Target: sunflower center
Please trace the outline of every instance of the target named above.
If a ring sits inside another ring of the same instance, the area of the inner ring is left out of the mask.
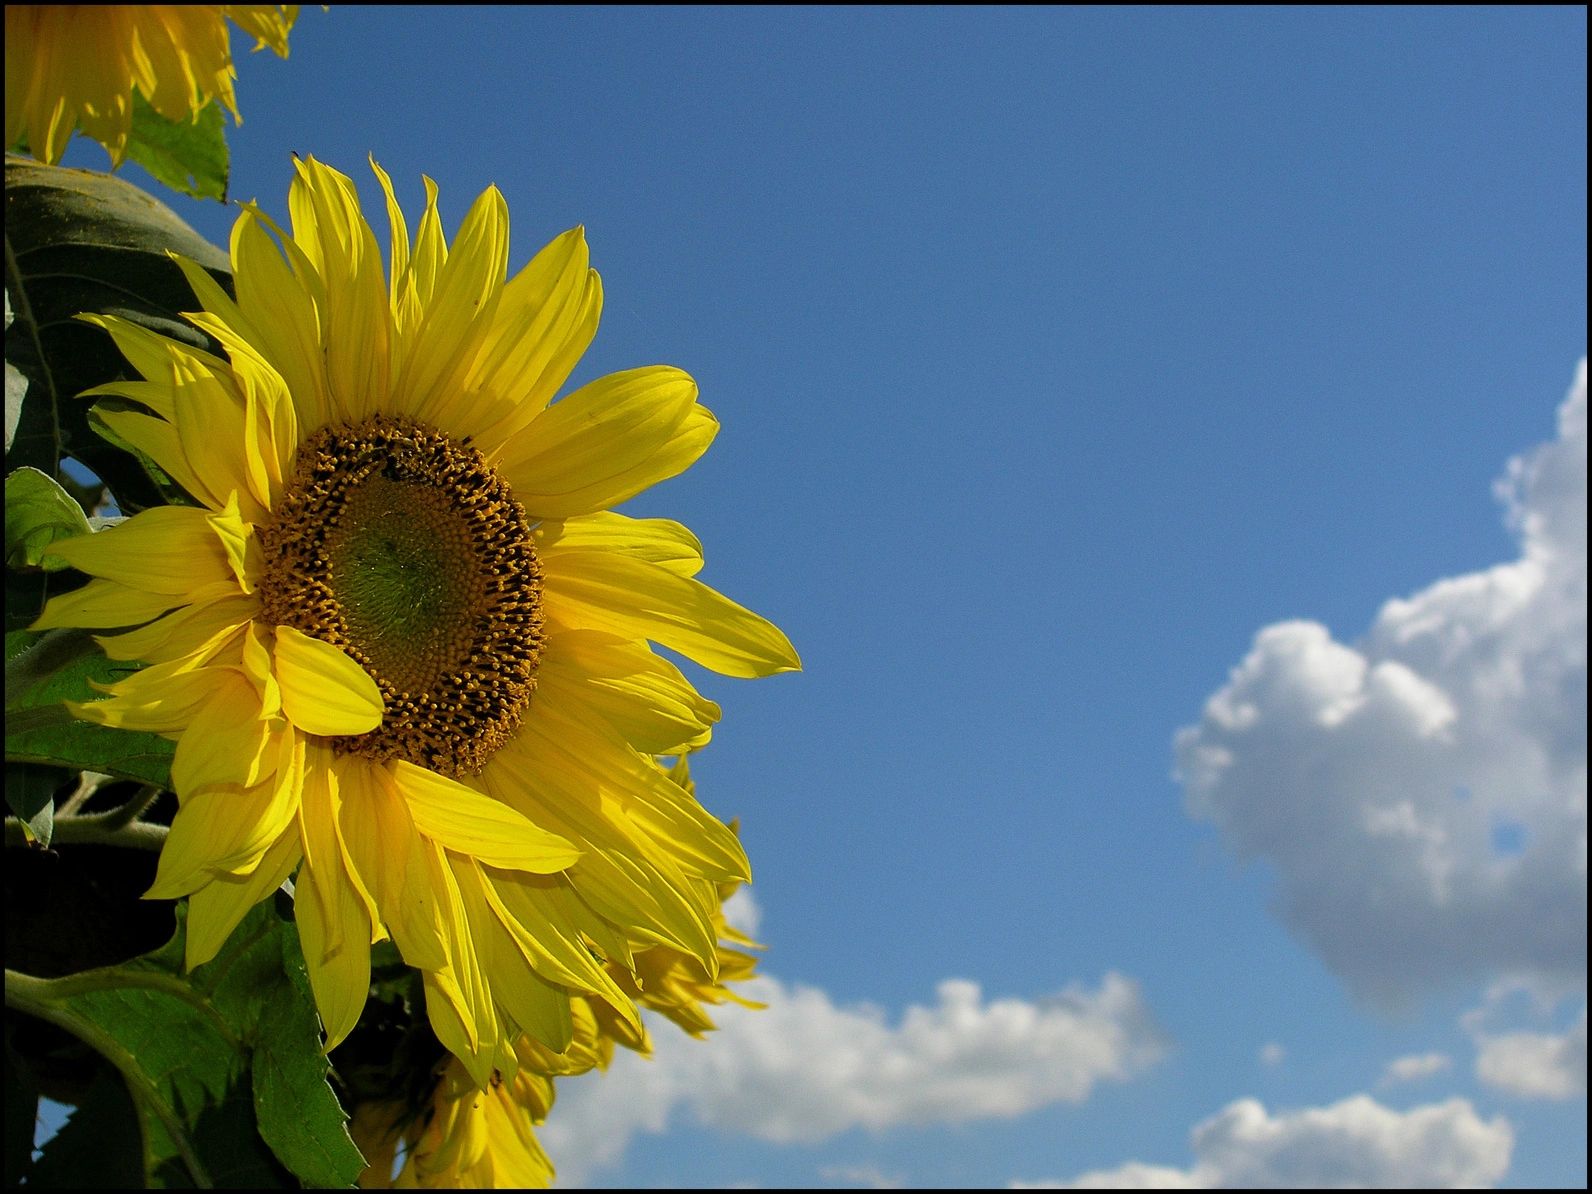
[[[387,703],[383,723],[367,734],[333,739],[334,748],[378,759],[400,758],[451,776],[478,772],[513,733],[531,699],[542,642],[541,575],[524,512],[500,478],[477,450],[409,419],[377,416],[358,425],[323,428],[304,443],[272,521],[260,534],[266,563],[259,589],[265,621],[291,626],[337,647],[361,664],[374,679]]]

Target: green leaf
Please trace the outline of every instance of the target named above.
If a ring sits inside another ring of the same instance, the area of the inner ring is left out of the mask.
[[[18,694],[7,693],[6,726],[6,757],[9,762],[34,762],[98,772],[169,788],[174,743],[156,734],[114,729],[74,718],[61,702],[99,699],[104,695],[91,684],[108,685],[134,672],[142,665],[111,661],[95,650],[52,670],[47,679]],[[8,672],[24,649],[38,650],[42,637],[23,630],[7,633],[5,643]]]
[[[229,171],[229,162],[221,104],[214,99],[191,120],[172,121],[162,116],[151,107],[139,91],[133,92],[133,117],[126,155],[164,185],[201,199],[210,198],[225,202]]]
[[[164,948],[130,962],[47,981],[7,973],[7,1004],[65,1028],[108,1058],[125,1079],[142,1125],[144,1180],[154,1186],[220,1185],[250,1187],[317,1186],[350,1186],[364,1166],[346,1131],[346,1118],[326,1082],[327,1067],[307,986],[290,972],[293,958],[302,966],[295,929],[266,901],[251,910],[213,961],[185,975],[182,971],[185,918],[179,915],[179,931]]]
[[[184,276],[167,254],[170,250],[194,259],[230,290],[229,260],[160,202],[124,180],[96,172],[55,167],[7,155],[5,188],[6,300],[12,318],[5,335],[8,401],[15,395],[15,412],[8,408],[7,471],[26,465],[53,476],[62,456],[75,456],[101,478],[124,513],[188,498],[179,491],[150,477],[135,458],[95,434],[88,422],[89,403],[75,397],[88,388],[134,374],[105,332],[74,318],[82,312],[113,313],[212,352],[218,348],[179,316],[198,305]]]
[[[192,1133],[195,1119],[205,1107],[220,1104],[243,1071],[244,1061],[239,1042],[189,985],[171,976],[143,968],[136,962],[53,980],[34,979],[6,972],[7,1004],[65,1029],[107,1058],[123,1076],[143,1127],[144,1170],[154,1172],[176,1157],[193,1185],[213,1185]]]
[[[7,476],[5,482],[5,529],[6,563],[9,567],[40,566],[52,572],[67,567],[66,562],[54,557],[46,558],[46,548],[57,540],[90,533],[89,524],[81,506],[51,476],[31,467],[21,467]]]
[[[318,1187],[352,1186],[366,1164],[347,1131],[346,1115],[327,1082],[328,1064],[319,1047],[319,1026],[297,932],[281,934],[281,969],[290,982],[277,988],[263,1013],[254,1062],[254,1099],[260,1132],[280,1161],[308,1185]]]
[[[61,787],[67,773],[57,767],[34,763],[8,763],[5,770],[5,792],[7,807],[25,824],[30,839],[48,848],[53,834],[55,792]]]

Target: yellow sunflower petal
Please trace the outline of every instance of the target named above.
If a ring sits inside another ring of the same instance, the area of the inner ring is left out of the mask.
[[[154,388],[112,382],[88,393],[122,393],[145,402],[164,390],[165,400],[154,403],[155,412],[173,425],[177,433],[174,441],[152,429],[134,427],[144,441],[141,445],[196,498],[217,510],[225,504],[228,494],[235,491],[250,494],[248,513],[252,521],[260,516],[266,496],[259,482],[259,449],[250,450],[246,397],[239,391],[232,369],[225,361],[114,316],[85,315],[80,318],[109,330],[118,347]],[[251,461],[257,477],[251,484]]]
[[[641,643],[594,631],[574,631],[550,635],[538,673],[538,703],[580,709],[582,720],[605,722],[638,750],[651,755],[672,754],[705,746],[720,715],[719,705],[702,697],[676,667]]]
[[[482,896],[530,966],[551,981],[596,994],[639,1029],[640,1019],[635,1007],[582,940],[581,933],[555,901],[546,897],[547,882],[511,875],[482,876]]]
[[[345,757],[338,767],[343,797],[341,817],[344,839],[352,866],[371,889],[382,920],[407,963],[422,970],[438,970],[447,964],[444,916],[421,855],[421,843],[405,801],[398,795],[385,766],[354,757]]]
[[[240,640],[237,663],[239,669],[253,685],[260,698],[261,716],[275,718],[282,714],[282,698],[271,649],[265,640],[272,634],[257,620],[248,626]]]
[[[318,820],[314,830],[306,830],[305,841],[315,838],[317,851],[323,859],[323,872],[343,875],[364,909],[371,928],[371,944],[387,937],[376,891],[375,875],[361,869],[355,852],[349,848],[349,799],[356,784],[350,784],[350,773],[362,773],[369,769],[366,760],[354,758],[345,764],[323,741],[315,740],[308,744],[306,755],[306,809],[313,803]],[[336,933],[329,928],[329,939],[336,940]],[[341,871],[331,870],[340,865]]]
[[[150,663],[164,663],[188,654],[204,643],[229,630],[235,630],[249,623],[259,612],[258,599],[252,595],[226,591],[223,587],[220,595],[212,599],[196,601],[171,612],[137,629],[114,635],[98,636],[96,640],[111,660],[140,660]]]
[[[716,420],[696,404],[697,387],[689,375],[669,366],[654,366],[611,375],[580,388],[548,409],[504,447],[497,466],[531,516],[546,519],[570,518],[614,506],[652,485],[682,472],[704,452],[717,430]]]
[[[159,616],[186,601],[183,594],[150,593],[113,580],[93,579],[81,587],[49,599],[39,617],[29,628],[35,630],[74,627],[96,629],[141,624]],[[235,591],[235,585],[229,583],[227,587]]]
[[[294,237],[326,287],[326,308],[321,312],[323,352],[332,413],[356,424],[381,408],[389,392],[391,316],[380,250],[362,214],[351,179],[311,158],[295,160],[297,172],[289,197]]]
[[[544,565],[548,613],[562,625],[602,630],[627,638],[648,638],[722,674],[751,678],[801,669],[800,661],[788,638],[773,624],[695,580],[649,562],[611,552],[582,550],[551,554]]]
[[[484,778],[491,793],[512,806],[530,810],[584,851],[581,859],[568,873],[582,902],[638,939],[670,944],[711,964],[716,943],[709,914],[697,903],[686,878],[668,857],[656,855],[603,812],[600,794],[584,765],[529,722],[518,739],[500,752]]]
[[[392,399],[397,407],[430,424],[444,425],[465,386],[465,380],[490,328],[505,275],[508,252],[508,212],[500,191],[489,186],[467,213],[438,277],[422,323],[417,327],[399,391]]]
[[[502,1028],[492,1001],[489,979],[482,969],[482,960],[452,867],[441,848],[423,840],[421,854],[430,877],[430,887],[440,895],[450,956],[447,968],[426,974],[429,1013],[440,1038],[456,1054],[479,1085],[484,1087],[490,1080]],[[433,988],[442,993],[447,1007],[434,1006],[429,994]],[[454,1021],[464,1034],[463,1039],[445,1040],[441,1032],[456,1033]]]
[[[321,885],[301,871],[301,880],[295,887],[295,920],[298,927],[310,982],[325,1032],[324,1050],[331,1051],[352,1031],[367,1000],[370,982],[370,926],[364,910],[348,884],[331,880],[324,885],[331,888],[334,906],[322,907]],[[336,943],[328,942],[326,926],[335,923],[339,930]]]
[[[399,760],[390,773],[414,820],[416,829],[442,846],[494,866],[539,873],[562,871],[577,861],[581,854],[566,840],[535,825],[520,814],[466,786],[427,769]]]
[[[52,543],[50,553],[81,571],[151,593],[186,596],[205,585],[227,580],[232,574],[227,558],[208,520],[209,512],[188,507],[166,506],[145,510],[124,522],[96,533]]]
[[[205,488],[189,463],[176,427],[164,419],[129,410],[114,410],[99,408],[95,413],[112,433],[136,451],[150,457],[185,492],[191,495],[205,493]],[[85,397],[100,394],[119,394],[137,398],[136,388],[151,383],[115,382],[85,392]],[[158,387],[169,395],[171,387]]]
[[[276,890],[289,876],[302,857],[297,833],[284,832],[267,851],[256,868],[245,875],[220,874],[203,887],[190,894],[186,933],[186,965],[190,970],[213,959],[237,925],[253,906]]]
[[[196,97],[216,97],[238,118],[231,80],[233,76],[226,25],[213,6],[147,6],[137,26],[133,47],[134,75],[139,87],[154,109],[171,122],[186,120],[203,104],[195,104]]]
[[[528,964],[486,896],[487,881],[478,864],[462,859],[453,866],[476,945],[481,951],[486,971],[491,977],[493,1000],[503,1006],[518,1027],[557,1053],[568,1047],[572,1033],[568,994],[539,977]]]
[[[245,874],[254,869],[271,846],[291,826],[299,808],[303,777],[301,743],[294,743],[290,734],[287,741],[278,744],[277,768],[264,782],[246,788],[236,784],[217,784],[183,795],[183,800],[161,852],[156,880],[146,894],[151,898],[171,898],[190,893],[220,873]]]
[[[422,180],[426,195],[426,205],[421,219],[409,265],[409,284],[421,311],[429,306],[436,284],[447,258],[447,249],[437,205],[438,189],[432,179],[423,176]]]
[[[305,860],[296,886],[295,911],[316,999],[327,1034],[326,1049],[334,1047],[354,1026],[363,1007],[369,983],[369,946],[379,933],[371,917],[371,900],[341,842],[340,820],[347,794],[345,770],[336,766],[329,749],[322,744],[309,743],[305,752],[307,770],[298,821]]]
[[[368,673],[355,661],[335,647],[302,633],[291,626],[278,626],[274,635],[274,674],[281,687],[282,707],[292,723],[308,733],[330,736],[361,734],[380,725],[384,706],[382,695]]]
[[[618,802],[625,815],[653,851],[667,854],[682,871],[722,882],[749,881],[749,863],[735,833],[677,785],[649,759],[638,754],[614,731],[586,715],[582,706],[551,700],[537,703],[529,719],[544,741],[557,739],[565,762],[578,759],[584,766],[592,789]],[[554,766],[552,758],[543,756],[545,765]]]
[[[684,576],[695,576],[704,564],[701,543],[689,529],[677,522],[661,518],[637,519],[609,511],[560,521],[546,520],[532,531],[538,554],[544,557],[564,550],[607,550],[649,561]]]
[[[230,248],[238,300],[233,301],[195,263],[178,260],[210,318],[189,317],[229,348],[240,342],[267,361],[282,379],[305,431],[324,425],[331,416],[318,311],[325,302],[324,289],[298,244],[285,236],[279,244],[267,233],[268,219],[255,209],[247,208],[234,227]]]
[[[80,702],[69,702],[68,706],[77,717],[112,727],[169,734],[179,732],[189,724],[196,713],[228,679],[228,669],[199,666],[194,662],[195,656],[202,656],[203,650],[177,660],[136,671],[107,690],[112,694],[108,699]]]
[[[277,760],[268,748],[275,744],[271,728],[261,717],[257,692],[242,676],[234,672],[216,686],[206,703],[196,711],[175,751],[170,768],[174,790],[185,795],[210,785],[229,784],[248,787],[261,782],[264,767],[275,767]]]
[[[521,430],[545,408],[590,343],[596,331],[601,309],[601,282],[589,265],[589,253],[582,228],[577,227],[556,238],[504,287],[495,323],[469,382],[470,386],[503,396],[503,408],[498,421],[480,436],[495,448]]]
[[[248,5],[235,4],[223,6],[225,13],[242,29],[256,39],[255,51],[268,47],[281,58],[288,58],[288,37],[298,14],[298,5]]]

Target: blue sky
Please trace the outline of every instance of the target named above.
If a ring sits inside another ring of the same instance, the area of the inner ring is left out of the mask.
[[[512,269],[567,226],[585,224],[607,296],[601,332],[574,381],[657,361],[690,370],[724,429],[705,460],[630,508],[687,522],[706,545],[708,582],[781,624],[803,654],[805,673],[752,683],[702,678],[726,718],[694,770],[707,807],[743,822],[771,1009],[725,1017],[717,1040],[664,1040],[656,1059],[565,1084],[544,1136],[566,1176],[603,1185],[976,1185],[1076,1181],[1239,1184],[1585,1185],[1585,406],[1566,401],[1586,349],[1586,15],[1576,9],[538,9],[305,7],[286,63],[264,53],[241,60],[231,193],[284,217],[293,150],[354,174],[381,229],[367,154],[389,170],[412,214],[431,175],[450,230],[486,184],[502,189],[513,219]],[[174,196],[183,218],[223,245],[233,212]]]

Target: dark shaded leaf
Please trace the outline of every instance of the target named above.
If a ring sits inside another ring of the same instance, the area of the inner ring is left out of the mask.
[[[31,1069],[13,1049],[11,1042],[16,1025],[9,1018],[6,1023],[4,1069],[5,1102],[4,1117],[4,1155],[5,1183],[8,1187],[20,1184],[32,1163],[32,1148],[38,1110],[39,1096]]]
[[[28,1186],[41,1188],[124,1189],[143,1187],[143,1142],[138,1117],[124,1082],[114,1069],[106,1065],[91,1083],[86,1094],[57,1134],[44,1144],[28,1178]]]
[[[55,167],[8,155],[6,162],[6,294],[13,321],[6,330],[6,360],[22,380],[14,386],[8,369],[8,394],[25,382],[6,470],[26,464],[53,475],[61,456],[74,455],[105,482],[123,512],[187,499],[146,474],[137,461],[93,432],[88,423],[89,402],[77,398],[85,389],[133,374],[106,333],[75,318],[81,312],[113,313],[199,347],[217,347],[179,316],[198,304],[179,268],[166,256],[169,249],[197,261],[230,290],[229,260],[165,206],[128,182],[96,172]]]
[[[51,850],[8,850],[4,880],[5,967],[48,978],[126,963],[168,942],[175,929],[174,901],[142,899],[155,877],[157,856],[154,852],[100,845],[74,844]]]
[[[5,612],[4,627],[7,634],[24,629],[36,620],[48,596],[67,591],[72,587],[69,583],[61,584],[62,578],[75,579],[79,585],[88,579],[75,572],[48,574],[41,571],[27,573],[5,569]]]

